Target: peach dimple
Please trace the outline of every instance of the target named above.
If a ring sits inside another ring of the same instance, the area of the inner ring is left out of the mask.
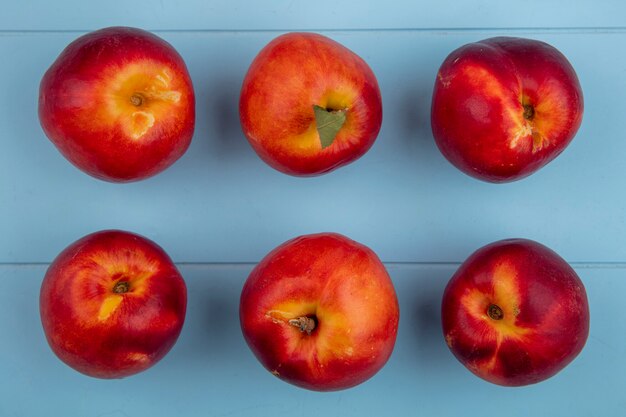
[[[108,91],[112,91],[107,108],[111,119],[117,120],[129,136],[136,141],[148,133],[158,118],[166,117],[171,110],[170,106],[178,104],[181,100],[181,92],[171,88],[173,83],[171,72],[157,62],[148,60],[130,64],[121,69],[117,68],[113,74],[109,74],[111,81],[103,88]]]

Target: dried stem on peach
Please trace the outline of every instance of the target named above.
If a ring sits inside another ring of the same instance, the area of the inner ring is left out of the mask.
[[[293,326],[299,328],[300,332],[305,332],[310,335],[316,327],[316,320],[312,317],[302,316],[295,319],[291,319],[287,322]]]

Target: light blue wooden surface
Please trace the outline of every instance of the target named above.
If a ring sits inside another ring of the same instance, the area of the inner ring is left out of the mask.
[[[387,2],[320,0],[316,1],[286,0],[255,1],[245,0],[216,1],[194,0],[179,1],[167,0],[138,0],[131,2],[124,0],[97,1],[65,0],[54,2],[47,0],[28,0],[3,5],[0,27],[11,30],[90,30],[103,26],[124,24],[143,27],[153,30],[273,30],[332,29],[479,28],[620,27],[624,25],[622,0],[591,1],[587,0],[528,0],[521,2],[490,0],[396,0]]]
[[[626,174],[626,123],[624,97],[626,90],[626,7],[622,1],[482,1],[310,2],[120,1],[100,2],[35,0],[2,4],[0,19],[0,145],[0,285],[0,386],[0,416],[134,416],[395,415],[626,416],[626,327],[621,298],[626,289],[626,198],[623,191]],[[273,378],[257,364],[240,335],[237,314],[238,294],[252,264],[281,242],[298,235],[321,231],[339,231],[370,246],[388,264],[401,300],[401,325],[396,349],[388,365],[368,383],[341,393],[319,394],[296,389]],[[41,132],[36,114],[38,81],[64,46],[85,31],[111,25],[131,25],[154,30],[177,48],[189,66],[197,94],[197,129],[187,155],[165,172],[141,183],[118,185],[94,180],[67,163]],[[581,79],[586,107],[582,128],[568,149],[556,160],[524,181],[501,185],[486,184],[462,175],[441,156],[433,142],[429,124],[430,98],[436,71],[447,54],[462,44],[495,35],[527,36],[552,43],[569,58]],[[58,361],[46,345],[38,318],[38,289],[47,264],[74,239],[103,228],[121,228],[141,233],[161,244],[181,267],[189,288],[187,324],[176,347],[158,366],[142,374],[120,381],[99,381],[79,375]],[[530,388],[508,389],[492,386],[470,375],[450,354],[441,339],[438,308],[443,287],[459,263],[481,245],[506,237],[527,237],[543,242],[574,263],[589,292],[592,321],[589,343],[579,358],[557,377]],[[318,30],[344,44],[366,59],[378,77],[383,96],[384,122],[378,141],[362,159],[327,176],[306,179],[294,178],[275,172],[258,159],[240,132],[237,111],[239,88],[247,67],[260,48],[284,30]]]

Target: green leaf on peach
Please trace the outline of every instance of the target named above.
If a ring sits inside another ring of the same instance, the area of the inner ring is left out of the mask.
[[[333,142],[346,120],[346,110],[330,110],[314,104],[313,108],[315,115],[317,130],[321,141],[322,149],[329,147]]]

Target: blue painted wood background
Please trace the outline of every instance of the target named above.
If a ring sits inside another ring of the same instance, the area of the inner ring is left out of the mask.
[[[626,174],[626,105],[626,7],[622,1],[397,1],[393,2],[323,1],[118,1],[100,2],[35,0],[2,4],[0,17],[0,207],[0,416],[278,416],[483,415],[626,416],[626,324],[622,294],[626,292],[626,197],[623,191]],[[278,244],[297,235],[321,231],[339,231],[373,248],[388,265],[401,301],[401,322],[396,350],[387,366],[369,382],[348,391],[326,394],[303,391],[273,378],[254,359],[240,334],[237,314],[239,291],[253,264]],[[144,182],[122,185],[96,181],[70,165],[44,136],[37,119],[37,92],[41,76],[65,46],[84,32],[112,25],[131,25],[154,31],[176,47],[188,64],[197,94],[197,129],[192,144],[185,156],[166,172]],[[564,53],[577,71],[585,94],[585,114],[580,132],[565,152],[541,171],[517,183],[498,185],[483,183],[461,174],[442,157],[433,141],[429,124],[430,101],[436,70],[448,53],[464,43],[501,34],[546,40]],[[82,376],[59,362],[46,345],[38,315],[38,290],[47,265],[67,244],[88,233],[106,228],[120,228],[140,233],[160,243],[180,266],[189,288],[189,309],[183,334],[169,356],[149,371],[120,381],[101,381]],[[588,289],[592,319],[591,335],[584,351],[568,368],[550,380],[531,387],[511,389],[492,386],[471,375],[450,355],[440,333],[439,307],[442,290],[459,263],[481,245],[507,237],[526,237],[545,243],[573,264]],[[383,95],[384,121],[379,138],[368,154],[353,164],[323,177],[304,179],[282,175],[263,164],[248,145],[238,125],[237,102],[242,79],[254,55],[272,38],[289,30],[315,30],[331,37],[360,54],[376,72]]]

